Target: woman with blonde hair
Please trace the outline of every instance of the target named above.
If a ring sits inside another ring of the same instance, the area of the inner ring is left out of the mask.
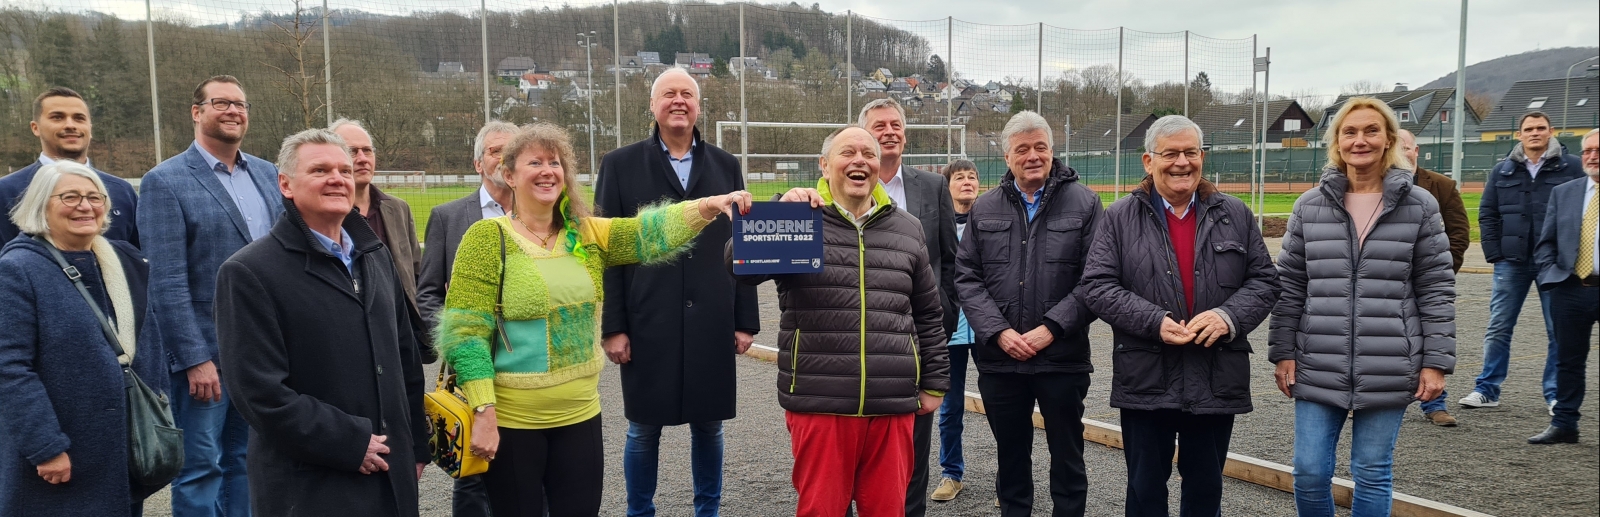
[[[746,212],[752,197],[744,191],[642,209],[635,218],[594,217],[580,192],[572,147],[566,131],[542,122],[522,128],[503,149],[500,170],[514,196],[508,215],[477,222],[462,236],[436,338],[441,357],[456,371],[461,388],[476,412],[470,452],[491,462],[484,479],[493,513],[499,517],[543,516],[547,506],[551,517],[592,516],[599,514],[604,473],[598,382],[604,359],[600,344],[601,277],[605,267],[669,261],[688,248],[689,241],[720,214],[735,207]]]
[[[1423,189],[1414,187],[1404,151],[1397,145],[1399,122],[1389,106],[1368,96],[1347,100],[1332,120],[1326,137],[1329,160],[1319,186],[1301,196],[1294,206],[1278,260],[1282,294],[1272,314],[1269,360],[1276,364],[1275,378],[1280,391],[1296,400],[1293,468],[1296,506],[1300,516],[1334,516],[1331,488],[1339,436],[1347,418],[1352,421],[1350,471],[1355,482],[1352,517],[1388,516],[1391,508],[1393,451],[1406,407],[1414,401],[1437,398],[1455,364],[1454,285],[1451,256],[1437,201]]]

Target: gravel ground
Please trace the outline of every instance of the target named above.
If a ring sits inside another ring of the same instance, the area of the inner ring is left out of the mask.
[[[1531,447],[1524,440],[1549,424],[1538,389],[1545,352],[1537,300],[1530,300],[1518,328],[1509,376],[1499,408],[1468,410],[1454,403],[1470,391],[1480,366],[1491,276],[1465,273],[1459,278],[1457,374],[1447,377],[1450,411],[1462,421],[1458,428],[1439,428],[1422,421],[1416,410],[1407,415],[1397,447],[1395,481],[1396,491],[1495,515],[1600,515],[1600,424],[1600,397],[1590,396],[1583,405],[1583,444]],[[791,461],[787,435],[774,389],[776,367],[757,359],[738,360],[740,415],[727,423],[723,513],[729,515],[792,516],[796,496],[789,481]],[[1234,429],[1233,452],[1285,464],[1291,462],[1293,404],[1275,391],[1265,358],[1264,329],[1254,334],[1259,365],[1254,374],[1256,411],[1240,417]],[[929,516],[995,515],[993,480],[995,469],[993,438],[982,415],[969,413],[966,418],[967,489],[953,502],[929,504]],[[625,515],[621,457],[625,428],[617,368],[607,367],[601,381],[606,440],[607,480],[602,515]],[[679,427],[664,432],[657,506],[661,516],[692,516],[687,430]],[[1121,451],[1089,442],[1085,454],[1090,480],[1089,515],[1121,516],[1125,473]],[[1224,514],[1261,516],[1294,515],[1291,494],[1229,479],[1224,492]],[[1107,405],[1110,377],[1109,355],[1099,348],[1094,357],[1097,369],[1086,404],[1088,418],[1115,424],[1119,413]],[[449,516],[450,479],[431,467],[423,479],[422,516]],[[1047,514],[1049,506],[1046,481],[1048,461],[1042,432],[1036,432],[1034,462],[1037,514]],[[776,330],[778,311],[775,293],[769,284],[762,289],[764,327]],[[170,516],[166,491],[148,501],[146,515]],[[1097,322],[1090,333],[1096,345],[1110,341],[1109,327]],[[1342,441],[1340,476],[1348,477],[1348,430]],[[1600,355],[1589,363],[1589,383],[1600,381]],[[1172,507],[1176,509],[1179,480],[1170,482]],[[756,340],[767,345],[775,332],[766,332]],[[968,390],[977,392],[975,376],[970,376]]]

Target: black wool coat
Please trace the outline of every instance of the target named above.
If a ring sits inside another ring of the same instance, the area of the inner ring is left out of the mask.
[[[218,276],[215,313],[221,357],[221,376],[237,408],[250,426],[248,476],[256,516],[329,515],[341,516],[418,516],[418,492],[415,464],[428,458],[421,400],[424,384],[417,345],[420,323],[409,307],[388,250],[354,210],[342,223],[357,250],[351,267],[358,273],[354,279],[342,262],[316,240],[291,201],[284,200],[286,213],[267,236],[244,247],[221,266]],[[372,435],[387,436],[389,471],[367,475],[358,473]]]
[[[736,414],[735,330],[756,334],[760,328],[756,288],[736,283],[723,264],[723,248],[731,238],[731,223],[724,217],[708,225],[692,242],[692,248],[677,261],[666,265],[612,267],[604,273],[603,334],[627,333],[631,343],[631,361],[621,367],[625,415],[629,421],[655,425],[674,425],[732,419]],[[685,190],[669,162],[658,134],[605,155],[596,185],[596,205],[606,217],[633,217],[642,206],[720,195],[745,188],[736,157],[700,139],[696,129],[689,183]]]

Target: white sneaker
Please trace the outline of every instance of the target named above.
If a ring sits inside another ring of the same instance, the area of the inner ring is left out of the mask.
[[[1457,401],[1461,406],[1472,408],[1478,408],[1497,407],[1500,403],[1495,400],[1490,400],[1480,392],[1475,391]]]
[[[1548,411],[1550,416],[1554,416],[1554,408],[1556,404],[1556,400],[1549,400],[1548,403]]]

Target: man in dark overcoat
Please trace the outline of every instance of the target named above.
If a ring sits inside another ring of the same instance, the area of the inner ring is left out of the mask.
[[[609,358],[621,366],[625,414],[630,423],[623,455],[629,515],[653,515],[661,427],[689,424],[691,435],[691,459],[696,517],[716,516],[720,505],[723,455],[722,421],[736,416],[736,386],[735,355],[746,351],[760,327],[755,287],[737,285],[722,262],[723,248],[731,237],[731,224],[724,218],[705,228],[682,259],[668,265],[609,267],[604,278],[603,345]],[[605,155],[596,185],[596,204],[605,217],[632,217],[642,206],[724,194],[745,188],[738,161],[732,155],[702,140],[694,124],[700,111],[698,83],[680,69],[668,69],[652,85],[650,109],[656,120],[656,131],[648,138]]]
[[[248,476],[255,515],[418,516],[418,478],[428,455],[421,405],[424,383],[417,344],[420,320],[412,314],[388,252],[358,212],[351,211],[352,166],[346,145],[336,134],[315,128],[286,138],[279,156],[279,184],[286,212],[267,236],[244,247],[221,266],[218,276],[216,318],[224,379],[235,406],[250,426]]]

